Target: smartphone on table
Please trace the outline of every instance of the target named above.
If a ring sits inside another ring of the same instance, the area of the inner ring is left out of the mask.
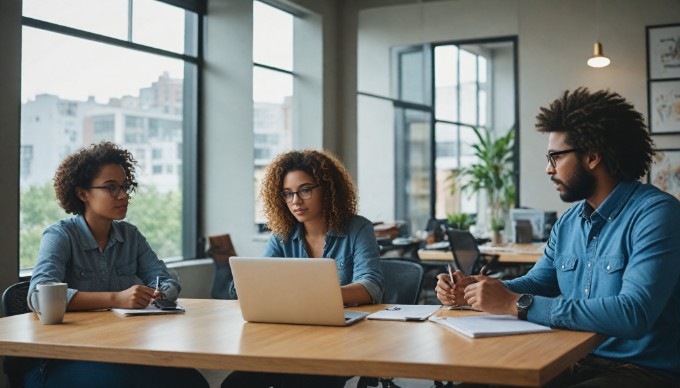
[[[174,302],[167,299],[156,299],[152,302],[156,307],[162,310],[173,310],[177,309],[177,304]]]

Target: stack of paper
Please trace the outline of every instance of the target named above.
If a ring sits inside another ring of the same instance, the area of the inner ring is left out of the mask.
[[[369,315],[368,315],[367,319],[386,320],[419,321],[423,321],[432,315],[435,311],[441,307],[440,305],[394,305],[388,308]]]
[[[145,308],[137,309],[111,308],[111,311],[118,315],[123,316],[151,315],[174,314],[180,314],[185,312],[184,308],[178,305],[176,309],[166,309],[162,310],[153,305],[150,305]]]
[[[452,318],[430,317],[430,321],[447,327],[469,337],[474,338],[509,335],[529,333],[533,333],[548,332],[552,330],[550,327],[540,325],[519,319],[511,315],[476,315],[470,316]]]

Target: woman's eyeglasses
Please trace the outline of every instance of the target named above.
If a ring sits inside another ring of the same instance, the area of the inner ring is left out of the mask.
[[[289,203],[293,201],[295,195],[297,195],[299,199],[304,200],[311,198],[313,189],[319,187],[319,185],[313,185],[311,186],[307,186],[300,188],[297,192],[289,191],[284,191],[280,193],[280,196],[284,202]]]
[[[89,189],[104,189],[108,190],[110,195],[117,198],[121,191],[122,190],[128,195],[135,191],[135,186],[128,182],[126,182],[121,185],[116,183],[111,183],[106,185],[100,186],[90,186]]]
[[[571,149],[564,150],[558,151],[553,151],[546,153],[546,157],[548,161],[553,168],[556,168],[556,158],[554,157],[561,155],[573,152],[576,152],[580,150],[577,148],[573,148]]]

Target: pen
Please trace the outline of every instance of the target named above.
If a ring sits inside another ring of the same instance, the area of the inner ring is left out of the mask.
[[[452,272],[451,266],[450,264],[448,265],[447,266],[450,279],[451,285],[453,285],[455,284]]]
[[[485,276],[486,276],[488,271],[488,267],[487,265],[483,265],[480,271],[480,275]]]
[[[156,286],[154,294],[157,292],[160,292],[159,286],[159,282],[160,276],[157,276]]]

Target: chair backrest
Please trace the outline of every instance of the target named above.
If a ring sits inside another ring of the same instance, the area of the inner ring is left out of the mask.
[[[2,303],[4,314],[5,316],[9,316],[26,313],[31,311],[28,306],[27,301],[27,297],[30,281],[21,281],[23,282],[16,283],[5,290],[2,296]]]
[[[237,255],[229,234],[222,235],[214,235],[208,236],[209,244],[209,248],[208,253],[212,258],[215,265],[210,295],[215,299],[237,299],[233,289],[233,275],[229,263],[229,258]]]
[[[466,275],[474,275],[480,270],[482,259],[477,243],[474,237],[470,232],[456,229],[447,229],[447,234],[449,241],[450,247],[454,257],[454,261],[456,269],[460,270]]]
[[[214,235],[208,236],[209,244],[209,248],[208,253],[213,259],[216,263],[228,263],[229,257],[237,255],[229,234],[224,234],[220,235]]]
[[[421,288],[424,271],[422,265],[414,261],[401,259],[381,258],[381,264],[384,280],[384,291],[381,303],[388,304],[417,304]]]

